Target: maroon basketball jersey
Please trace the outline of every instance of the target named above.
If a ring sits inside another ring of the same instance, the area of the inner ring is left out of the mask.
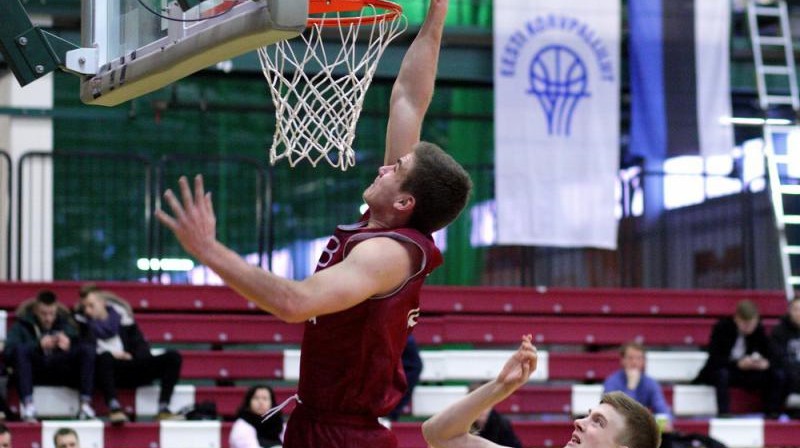
[[[411,229],[367,229],[366,215],[358,224],[338,226],[318,262],[317,271],[321,270],[340,262],[359,242],[376,237],[387,237],[416,245],[422,253],[421,264],[413,275],[392,293],[368,299],[356,306],[336,313],[314,317],[306,323],[302,346],[299,386],[299,397],[310,411],[378,417],[387,415],[400,400],[407,387],[401,361],[401,354],[419,314],[419,292],[426,276],[443,261],[431,237]]]

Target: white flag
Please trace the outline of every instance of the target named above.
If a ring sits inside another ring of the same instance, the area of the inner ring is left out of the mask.
[[[543,246],[616,248],[617,235],[615,190],[619,161],[619,91],[620,5],[618,1],[555,0],[494,0],[495,76],[495,141],[496,193],[498,209],[498,243]]]

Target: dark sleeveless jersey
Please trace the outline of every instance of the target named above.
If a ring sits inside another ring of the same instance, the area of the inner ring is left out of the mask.
[[[298,390],[300,399],[308,411],[314,412],[375,417],[387,415],[400,400],[407,387],[401,360],[401,354],[419,314],[419,292],[426,276],[443,261],[431,237],[411,229],[367,229],[366,214],[359,223],[351,225],[339,225],[317,263],[317,272],[340,262],[359,242],[376,237],[387,237],[416,245],[422,253],[421,264],[415,273],[393,292],[383,296],[370,298],[351,308],[336,313],[314,317],[306,322],[301,353],[300,376]]]

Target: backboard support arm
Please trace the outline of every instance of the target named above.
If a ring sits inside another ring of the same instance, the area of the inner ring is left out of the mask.
[[[0,5],[0,23],[4,23],[0,30],[0,51],[20,85],[24,86],[57,69],[68,70],[66,64],[67,52],[78,49],[78,46],[38,27],[33,24],[19,0],[1,0]]]

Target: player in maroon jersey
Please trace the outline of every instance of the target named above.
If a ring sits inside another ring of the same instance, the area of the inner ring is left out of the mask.
[[[375,181],[362,193],[369,210],[357,224],[339,226],[319,259],[316,273],[301,282],[285,279],[247,264],[240,256],[216,240],[214,213],[210,194],[205,193],[201,176],[195,177],[193,190],[185,177],[179,180],[181,201],[168,189],[164,195],[173,215],[157,210],[157,218],[173,232],[186,250],[217,273],[231,287],[263,309],[288,322],[306,322],[301,358],[298,404],[289,421],[284,442],[286,448],[310,447],[389,448],[398,445],[394,435],[379,424],[376,418],[387,415],[400,400],[406,386],[400,357],[408,335],[416,324],[419,311],[419,291],[426,276],[443,261],[429,234],[451,222],[464,207],[472,185],[468,175],[457,162],[435,145],[420,141],[421,124],[432,97],[442,33],[448,5],[447,0],[431,0],[428,16],[404,57],[391,97],[384,166],[380,167]]]
[[[508,360],[497,377],[441,411],[423,424],[423,435],[431,448],[501,448],[496,444],[471,433],[472,425],[483,411],[502,401],[527,382],[531,374],[536,370],[538,359],[536,348],[531,344],[531,334],[523,336],[521,346]],[[574,430],[564,448],[596,447],[601,448],[659,448],[661,440],[660,430],[651,412],[646,408],[622,392],[617,391],[604,394],[599,405],[586,416],[575,420],[573,424]]]

